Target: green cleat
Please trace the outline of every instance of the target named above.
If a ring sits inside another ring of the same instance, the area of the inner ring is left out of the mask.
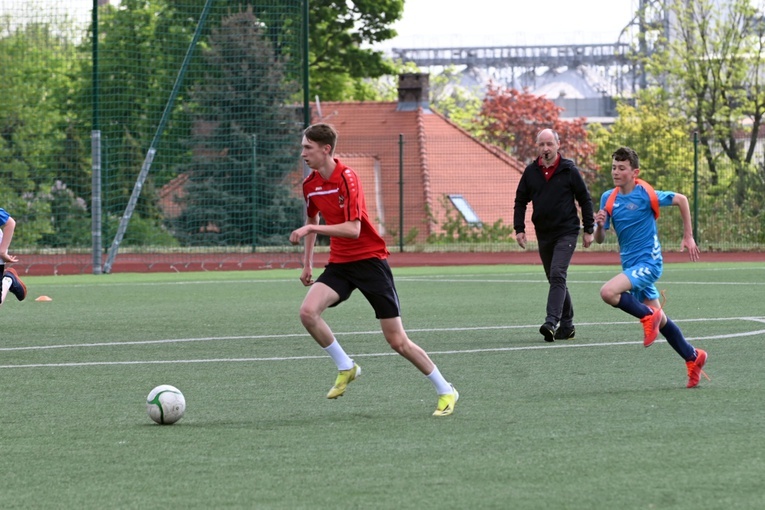
[[[434,411],[433,416],[447,416],[452,414],[457,401],[459,400],[459,394],[452,384],[453,392],[448,394],[439,395],[437,406],[436,410]]]
[[[327,399],[335,399],[343,395],[349,383],[359,377],[361,372],[360,366],[354,363],[353,368],[346,370],[340,370],[334,385],[327,394]]]

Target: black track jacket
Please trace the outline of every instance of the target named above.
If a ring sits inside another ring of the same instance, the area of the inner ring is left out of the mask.
[[[545,180],[537,159],[526,167],[517,187],[514,209],[514,228],[517,234],[525,232],[525,219],[527,204],[531,201],[533,205],[532,219],[538,239],[551,240],[563,235],[579,233],[580,221],[575,202],[579,204],[582,214],[581,224],[586,232],[594,232],[594,212],[590,194],[579,170],[572,160],[561,157],[558,167],[548,182]]]

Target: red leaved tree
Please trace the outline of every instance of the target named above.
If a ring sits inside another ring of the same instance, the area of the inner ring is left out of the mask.
[[[560,152],[566,157],[574,160],[588,181],[599,168],[594,161],[595,145],[589,141],[583,118],[568,120],[561,120],[560,113],[563,109],[550,100],[524,91],[496,86],[491,84],[483,101],[479,116],[482,126],[482,139],[505,150],[519,160],[528,164],[537,156],[536,136],[539,131],[546,128],[553,128],[559,135],[561,143]]]

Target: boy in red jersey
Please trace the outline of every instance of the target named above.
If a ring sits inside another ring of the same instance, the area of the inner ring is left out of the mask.
[[[387,261],[389,253],[385,243],[369,219],[361,184],[355,172],[333,157],[337,141],[337,134],[333,127],[326,124],[314,124],[304,131],[301,156],[313,172],[303,181],[303,192],[307,207],[306,224],[290,234],[290,243],[297,244],[305,237],[304,265],[300,278],[301,282],[310,288],[300,308],[300,321],[315,340],[331,356],[339,371],[335,383],[326,396],[331,400],[343,395],[349,383],[360,375],[361,369],[345,352],[321,315],[329,307],[335,306],[349,298],[354,289],[359,289],[373,307],[386,340],[393,349],[412,363],[432,382],[438,395],[438,401],[434,416],[448,416],[452,413],[459,396],[454,386],[447,382],[425,351],[409,339],[402,325],[400,306],[391,270]],[[330,257],[324,272],[314,281],[312,277],[313,252],[317,233],[330,237]],[[319,213],[324,218],[325,224],[319,224]]]

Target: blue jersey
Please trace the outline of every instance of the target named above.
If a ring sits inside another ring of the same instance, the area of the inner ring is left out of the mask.
[[[604,229],[609,229],[612,222],[617,236],[620,249],[620,256],[623,268],[635,267],[640,262],[652,262],[661,266],[662,262],[661,246],[659,240],[656,222],[651,206],[651,201],[647,191],[641,185],[636,185],[631,193],[618,195],[613,205],[612,215],[608,215],[604,224]],[[661,207],[672,205],[675,193],[657,190],[656,193]],[[610,190],[601,195],[600,208],[604,209],[609,196],[617,190]]]
[[[11,216],[2,208],[0,208],[0,227],[4,226],[9,218]]]

